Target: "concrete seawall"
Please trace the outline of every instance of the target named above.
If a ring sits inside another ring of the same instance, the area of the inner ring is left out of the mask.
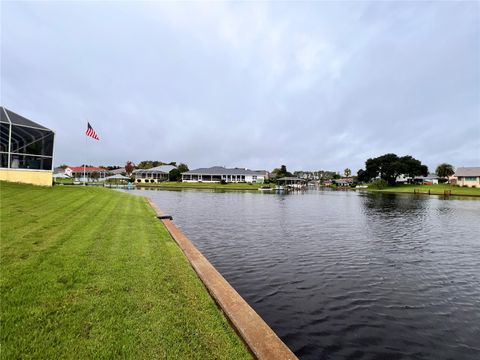
[[[162,219],[162,221],[174,240],[182,250],[199,277],[213,298],[224,312],[227,317],[237,332],[257,359],[264,360],[270,359],[277,360],[298,359],[293,353],[264,321],[235,290],[189,240],[175,225],[170,219]],[[158,216],[164,216],[164,214],[152,200],[147,197],[147,200]]]

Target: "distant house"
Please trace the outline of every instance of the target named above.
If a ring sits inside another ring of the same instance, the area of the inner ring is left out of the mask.
[[[346,187],[350,186],[353,182],[353,178],[342,178],[338,179],[334,179],[333,181],[337,186]]]
[[[105,181],[105,178],[111,173],[107,169],[99,167],[86,166],[86,167],[82,166],[70,167],[65,168],[64,174],[68,176],[76,181],[84,182]],[[98,174],[98,177],[94,175],[94,173]]]
[[[65,168],[63,167],[56,167],[53,169],[53,173],[56,174],[65,174]]]
[[[300,188],[305,185],[306,181],[306,179],[295,176],[285,176],[287,177],[282,177],[277,179],[277,181],[278,185],[285,186],[292,188]]]
[[[0,106],[0,180],[15,182],[28,183],[37,185],[52,186],[53,153],[54,141],[55,135],[53,131],[41,125]]]
[[[263,176],[264,180],[269,180],[271,177],[272,176],[270,172],[266,170],[253,170],[254,172],[258,174],[258,176]]]
[[[265,173],[262,171],[256,171],[240,168],[228,168],[217,166],[207,168],[200,168],[182,173],[182,182],[203,182],[218,183],[222,181],[229,183],[238,183],[242,182],[251,183],[263,183],[265,179]]]
[[[416,177],[415,180],[420,179],[423,184],[437,184],[439,183],[439,179],[437,175],[432,173],[431,173],[427,175],[429,176],[423,177]]]
[[[439,184],[438,177],[436,174],[431,173],[427,175],[429,176],[417,176],[413,178],[411,177],[406,176],[403,174],[399,175],[396,179],[396,183],[403,184],[409,183],[422,184]]]
[[[410,182],[411,182],[411,178],[407,176],[403,175],[405,174],[400,174],[400,175],[396,177],[396,183],[400,184],[404,184]]]
[[[460,167],[456,169],[455,176],[457,179],[457,185],[463,186],[474,187],[480,187],[480,167]]]
[[[135,178],[135,182],[140,183],[156,183],[169,180],[169,172],[177,167],[170,165],[163,165],[148,169],[139,169],[132,171]]]

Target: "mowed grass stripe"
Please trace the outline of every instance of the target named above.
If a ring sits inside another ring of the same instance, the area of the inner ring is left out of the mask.
[[[16,234],[10,239],[5,235],[5,244],[2,238],[2,245],[5,245],[5,262],[7,265],[9,261],[15,261],[15,257],[19,257],[25,260],[29,258],[35,261],[40,261],[53,250],[64,242],[74,241],[75,233],[89,231],[86,227],[90,224],[85,224],[85,218],[81,216],[81,212],[89,202],[89,206],[95,206],[95,212],[101,215],[101,209],[96,208],[100,203],[102,207],[107,206],[108,201],[95,203],[92,195],[85,201],[80,198],[73,200],[68,208],[64,207],[62,203],[56,205],[62,209],[51,215],[51,211],[44,212],[40,207],[23,210],[17,212],[13,211],[10,217],[5,219],[6,234]],[[10,229],[10,225],[16,221],[8,221],[16,217],[23,216],[25,211],[29,212],[31,216],[28,220],[28,226],[23,226],[20,223],[17,228]],[[54,203],[48,196],[42,198],[42,203],[46,204],[49,208],[55,207]],[[21,242],[22,248],[18,252],[18,246],[10,246],[12,242]],[[92,222],[92,226],[102,226],[101,222]],[[41,252],[40,256],[30,257],[34,252]],[[19,199],[19,203],[25,203],[26,199]]]
[[[50,189],[24,185],[1,183],[1,196],[1,326],[2,358],[76,358],[195,359],[243,359],[252,357],[208,294],[180,250],[144,199],[106,189],[57,187]]]
[[[34,199],[29,199],[28,193],[16,199],[15,204],[11,204],[11,210],[16,209],[10,213],[15,217],[21,214],[29,218],[29,227],[23,227],[23,224],[19,224],[19,229],[12,229],[26,236],[30,233],[35,233],[38,231],[37,227],[50,228],[57,231],[60,230],[58,226],[52,227],[53,224],[58,225],[59,220],[63,226],[67,221],[75,220],[76,215],[82,215],[81,212],[89,202],[94,201],[94,195],[90,189],[82,189],[83,192],[78,191],[75,196],[67,196],[64,198],[55,197],[55,193],[47,193]],[[24,203],[32,203],[36,205],[25,210]]]

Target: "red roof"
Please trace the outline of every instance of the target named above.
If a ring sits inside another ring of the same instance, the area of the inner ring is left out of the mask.
[[[87,166],[84,168],[83,166],[79,166],[77,167],[69,167],[72,171],[73,172],[83,172],[84,170],[87,171],[95,171],[99,172],[103,171],[107,171],[106,169],[98,167],[91,167]]]

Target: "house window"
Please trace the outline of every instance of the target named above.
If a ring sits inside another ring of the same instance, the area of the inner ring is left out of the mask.
[[[465,177],[465,179],[464,177],[465,181],[477,181],[477,177]]]

